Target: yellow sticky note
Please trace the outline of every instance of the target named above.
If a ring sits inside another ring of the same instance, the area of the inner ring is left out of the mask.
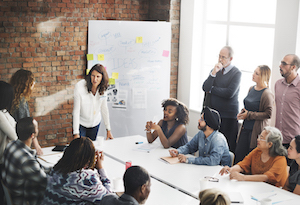
[[[136,43],[143,43],[143,37],[136,37]]]
[[[86,69],[86,75],[88,75],[91,69]]]
[[[110,85],[114,85],[115,83],[115,79],[111,78],[109,78],[109,83]]]
[[[119,73],[115,72],[112,72],[112,78],[114,79],[118,79],[118,77]]]
[[[87,61],[93,60],[93,54],[88,54],[86,55],[87,57]]]
[[[104,54],[98,54],[98,61],[104,61]]]

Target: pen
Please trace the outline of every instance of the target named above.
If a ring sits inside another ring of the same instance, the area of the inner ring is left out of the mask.
[[[142,144],[144,142],[137,142],[134,144]]]

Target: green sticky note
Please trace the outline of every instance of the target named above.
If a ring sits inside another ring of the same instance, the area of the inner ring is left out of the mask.
[[[115,83],[115,79],[111,78],[109,78],[109,83],[110,85],[114,85]]]
[[[104,54],[98,54],[98,61],[104,61]]]
[[[93,54],[89,54],[85,55],[87,56],[87,61],[94,60],[93,58]]]
[[[114,79],[118,79],[118,77],[119,73],[115,72],[112,72],[112,78]]]
[[[136,37],[136,43],[143,43],[143,37]]]

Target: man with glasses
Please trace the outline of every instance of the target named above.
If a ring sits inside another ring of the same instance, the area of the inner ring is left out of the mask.
[[[280,72],[283,78],[278,80],[275,84],[275,91],[276,113],[276,122],[275,127],[279,129],[283,136],[283,144],[287,149],[290,142],[295,136],[300,134],[300,80],[299,76],[297,72],[300,66],[300,60],[298,56],[294,54],[287,54],[280,63]]]
[[[228,142],[230,151],[234,152],[235,151],[238,128],[237,114],[239,113],[239,108],[238,97],[240,85],[241,77],[241,73],[238,68],[231,64],[233,57],[233,52],[232,47],[226,46],[221,49],[219,55],[219,59],[217,63],[204,83],[202,88],[210,97],[210,107],[217,110],[220,114],[221,118],[221,123],[220,132],[224,134]]]

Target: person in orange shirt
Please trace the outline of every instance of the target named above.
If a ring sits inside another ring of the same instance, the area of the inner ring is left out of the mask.
[[[283,138],[281,132],[277,128],[268,126],[264,128],[264,129],[258,137],[257,142],[257,147],[251,152],[240,162],[232,167],[225,166],[220,172],[221,175],[228,173],[230,174],[230,179],[234,179],[240,181],[261,181],[267,182],[278,187],[283,187],[286,181],[288,176],[287,169],[287,164],[285,156],[287,155],[287,150],[283,147],[282,142]]]

